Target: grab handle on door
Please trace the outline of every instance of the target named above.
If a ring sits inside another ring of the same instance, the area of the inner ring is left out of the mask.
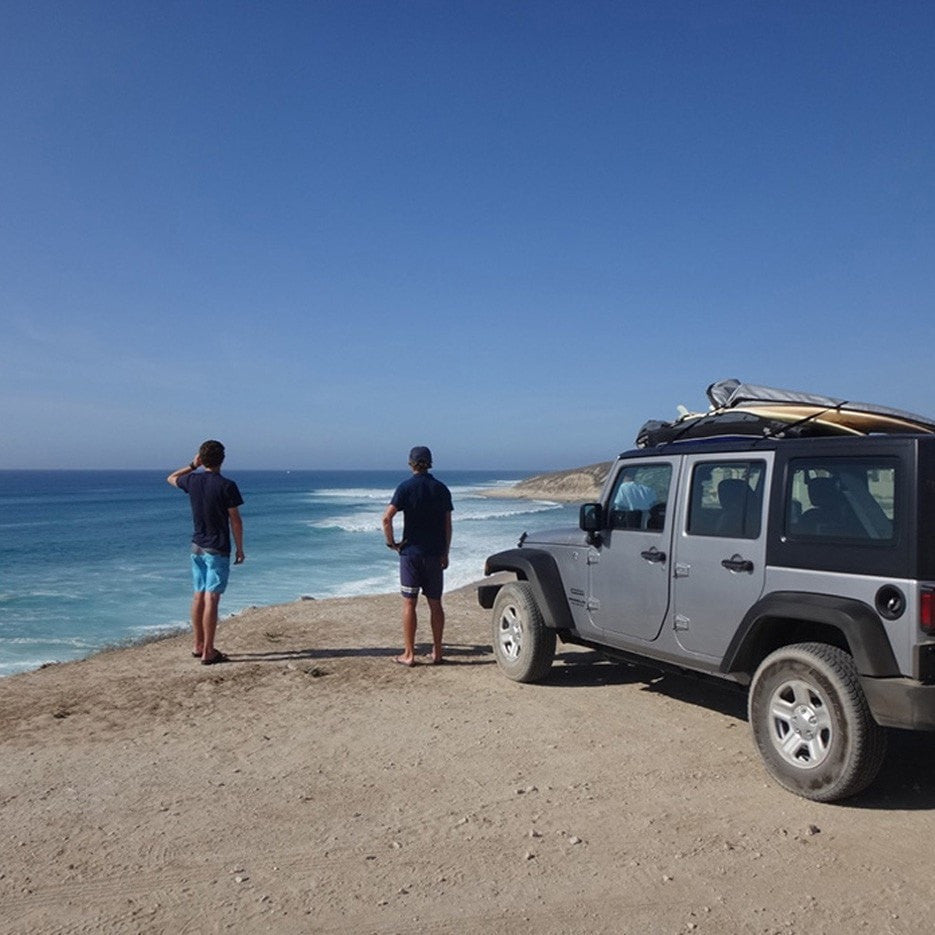
[[[640,553],[643,558],[652,563],[658,563],[665,562],[666,558],[666,553],[657,549],[656,547],[653,547],[648,550],[645,550]]]
[[[721,565],[732,572],[751,572],[755,569],[752,561],[744,559],[739,554],[735,554],[731,558],[722,560]]]

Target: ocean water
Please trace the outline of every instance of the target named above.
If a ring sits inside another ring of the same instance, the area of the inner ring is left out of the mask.
[[[0,471],[0,677],[47,663],[80,658],[100,648],[188,625],[190,515],[187,496],[165,484],[165,471]],[[295,601],[304,596],[321,598],[389,592],[397,590],[397,556],[385,548],[379,521],[395,486],[406,477],[405,471],[230,471],[244,496],[245,564],[232,568],[230,584],[221,604],[222,618],[248,607]],[[451,488],[454,504],[451,564],[445,579],[449,589],[481,579],[486,555],[514,545],[522,532],[577,522],[575,508],[550,502],[487,498],[484,491],[508,485],[524,475],[499,472],[435,472]]]

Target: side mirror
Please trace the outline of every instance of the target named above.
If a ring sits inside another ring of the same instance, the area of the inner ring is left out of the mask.
[[[586,503],[581,506],[579,513],[579,528],[588,534],[588,543],[595,545],[601,545],[601,538],[599,532],[604,526],[602,505],[596,502],[594,503]]]
[[[585,503],[580,507],[579,516],[579,526],[582,531],[589,532],[595,532],[599,530],[603,527],[603,511],[601,503]]]

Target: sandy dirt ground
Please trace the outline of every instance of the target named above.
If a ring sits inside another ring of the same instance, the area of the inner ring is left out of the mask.
[[[616,665],[591,652],[563,646],[547,683],[519,686],[500,675],[490,652],[488,617],[469,588],[448,596],[448,665],[404,668],[391,661],[400,648],[397,596],[313,601],[247,612],[223,622],[218,643],[235,661],[214,667],[199,666],[182,636],[0,680],[0,928],[15,933],[357,932],[362,933],[893,933],[931,931],[931,843],[935,835],[935,737],[893,734],[888,764],[870,792],[846,805],[819,805],[794,797],[768,780],[751,745],[742,696],[700,682]]]

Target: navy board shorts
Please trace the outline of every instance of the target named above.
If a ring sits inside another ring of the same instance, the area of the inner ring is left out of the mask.
[[[407,598],[417,598],[421,590],[427,598],[435,600],[442,598],[444,571],[441,564],[441,557],[406,554],[401,554],[400,559],[400,576],[401,594]]]

